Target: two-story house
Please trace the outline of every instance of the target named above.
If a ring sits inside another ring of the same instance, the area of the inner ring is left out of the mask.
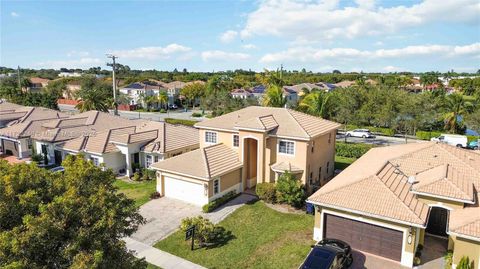
[[[252,106],[215,118],[198,123],[194,126],[199,129],[200,141],[200,149],[186,153],[181,155],[152,165],[157,171],[157,191],[162,195],[179,199],[198,205],[203,205],[231,191],[242,192],[248,188],[254,188],[257,183],[270,182],[275,182],[282,173],[288,171],[295,175],[306,187],[309,192],[315,190],[324,184],[333,176],[335,148],[335,134],[340,125],[333,122],[288,109]]]
[[[480,154],[467,150],[443,144],[427,142],[374,148],[368,152],[307,199],[315,206],[314,239],[335,238],[347,242],[354,250],[362,252],[364,257],[381,257],[385,260],[382,268],[397,268],[401,265],[411,268],[414,264],[414,257],[420,257],[420,263],[430,263],[425,268],[443,268],[444,258],[447,249],[452,251],[452,268],[455,268],[463,257],[468,257],[473,264],[473,268],[480,268],[480,212],[478,191],[480,187]]]

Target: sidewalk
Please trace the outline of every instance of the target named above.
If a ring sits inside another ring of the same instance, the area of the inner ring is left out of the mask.
[[[126,242],[126,247],[130,250],[136,251],[135,256],[139,258],[145,258],[147,262],[155,265],[160,267],[164,269],[206,269],[206,268],[181,258],[160,250],[153,247],[130,238],[126,238],[122,239]]]

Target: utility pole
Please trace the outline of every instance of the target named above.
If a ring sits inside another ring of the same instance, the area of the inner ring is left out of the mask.
[[[114,115],[117,115],[118,117],[118,107],[116,95],[116,80],[115,76],[116,66],[116,59],[119,58],[112,54],[106,54],[107,58],[111,58],[113,63],[111,64],[107,63],[107,66],[111,65],[112,66],[112,70],[113,90],[114,108]]]
[[[20,68],[21,67],[17,66],[17,75],[18,83],[19,91],[22,92],[21,82],[20,73]]]

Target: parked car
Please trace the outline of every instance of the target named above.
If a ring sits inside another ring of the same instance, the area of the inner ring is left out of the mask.
[[[169,104],[168,107],[170,109],[176,109],[179,107],[175,104]]]
[[[473,140],[475,141],[471,141],[467,146],[468,149],[478,150],[479,148],[479,142],[480,140]]]
[[[57,166],[59,167],[55,167],[51,169],[50,170],[50,171],[56,173],[54,172],[59,172],[63,173],[65,170],[63,166]]]
[[[313,245],[311,250],[304,262],[300,267],[300,269],[345,269],[351,266],[353,259],[351,251],[351,247],[346,243],[340,240],[334,239],[325,239]]]
[[[467,136],[462,135],[450,134],[442,134],[438,137],[431,138],[431,141],[434,141],[443,143],[448,144],[453,146],[466,148],[467,146],[468,139]]]
[[[356,130],[348,131],[346,132],[346,136],[349,137],[353,137],[370,138],[374,138],[375,136],[367,129],[354,129]]]

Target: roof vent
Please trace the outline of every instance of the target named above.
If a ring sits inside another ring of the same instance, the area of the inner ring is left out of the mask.
[[[413,184],[416,183],[416,177],[414,176],[409,176],[408,178],[408,182],[409,184]]]

